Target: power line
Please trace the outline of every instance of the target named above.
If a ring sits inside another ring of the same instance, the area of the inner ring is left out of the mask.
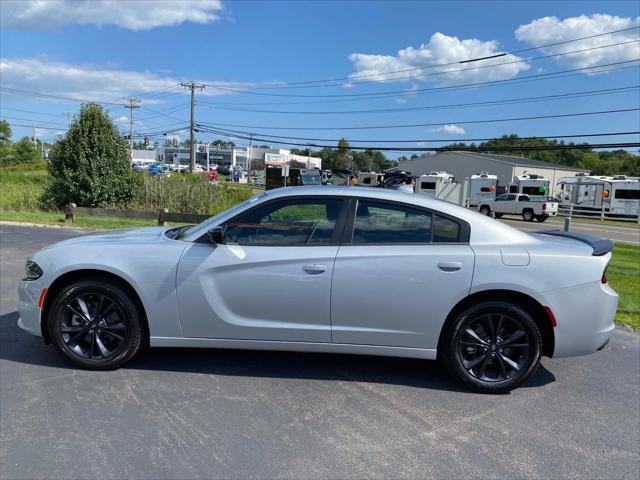
[[[332,87],[350,85],[357,85],[373,83],[380,83],[395,82],[419,78],[444,75],[469,71],[474,71],[482,69],[493,68],[501,66],[540,60],[544,59],[564,56],[623,45],[640,42],[640,39],[587,48],[577,50],[515,60],[487,65],[431,73],[402,77],[377,80],[370,80],[358,82],[342,82],[329,84],[315,85],[300,85],[296,86],[286,85],[263,85],[250,88],[259,89],[304,89],[311,88]],[[229,85],[216,87],[225,90],[230,90]],[[236,92],[242,90],[232,90]]]
[[[577,112],[561,114],[534,116],[492,119],[447,121],[434,123],[407,124],[397,125],[380,125],[349,127],[342,126],[326,127],[301,127],[293,126],[287,127],[255,126],[217,123],[219,124],[200,124],[203,126],[226,127],[234,127],[269,130],[366,130],[383,129],[404,128],[441,126],[449,124],[470,124],[493,123],[512,121],[534,120],[556,118],[560,118],[599,115],[639,111],[640,108],[630,108],[626,109],[620,109],[586,112]]]
[[[563,73],[592,70],[597,68],[602,67],[626,64],[640,61],[640,57],[636,59],[610,63],[593,66],[554,72],[545,73],[509,79],[470,83],[450,86],[416,89],[409,92],[402,90],[398,91],[376,92],[353,94],[328,94],[324,95],[290,94],[271,93],[265,92],[241,91],[230,89],[226,90],[236,93],[252,95],[280,97],[299,98],[342,98],[349,97],[356,98],[361,97],[368,98],[386,96],[398,96],[417,95],[425,92],[446,90],[463,87],[477,86],[495,84],[507,84],[519,80],[535,78],[541,78]]]
[[[484,60],[501,56],[512,55],[526,52],[580,41],[629,31],[633,30],[637,30],[640,26],[635,26],[627,28],[586,36],[568,40],[550,43],[522,49],[502,53],[487,57],[466,59],[421,67],[417,67],[399,70],[383,72],[374,74],[360,75],[327,79],[296,82],[287,82],[286,86],[316,83],[321,83],[342,80],[351,80],[359,78],[366,78],[376,76],[408,72],[453,65],[463,63],[467,63]],[[261,85],[257,84],[246,84],[238,86],[246,88]],[[217,87],[220,85],[214,84],[207,84],[207,86]]]
[[[0,89],[8,91],[15,94],[22,95],[38,97],[58,99],[61,100],[67,100],[75,102],[91,102],[100,104],[121,106],[119,103],[104,101],[89,100],[63,96],[59,95],[49,94],[38,92],[26,90],[13,88],[0,85]]]
[[[416,111],[448,109],[489,106],[522,103],[563,99],[568,99],[599,95],[630,92],[639,89],[640,85],[634,85],[617,88],[565,93],[533,97],[516,98],[481,102],[476,102],[441,105],[380,109],[358,110],[334,111],[293,111],[271,110],[247,109],[232,107],[217,106],[213,103],[211,108],[231,111],[244,112],[278,114],[324,115],[364,114],[367,113],[390,113]]]
[[[538,151],[571,150],[602,149],[609,148],[628,148],[640,146],[640,142],[621,142],[619,143],[581,144],[566,144],[550,146],[505,147],[466,148],[452,147],[411,147],[397,146],[389,147],[367,146],[351,146],[350,149],[355,150],[364,150],[395,151],[399,152],[406,151],[416,151],[420,152],[429,151],[470,151],[474,152],[491,151]],[[247,140],[251,138],[255,141],[270,143],[327,149],[337,149],[337,145],[321,145],[304,143],[288,142],[259,137],[251,137],[239,135],[230,135],[223,132],[213,130],[208,132],[234,139],[243,139]]]

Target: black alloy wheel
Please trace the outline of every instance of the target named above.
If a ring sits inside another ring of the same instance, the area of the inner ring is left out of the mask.
[[[75,283],[62,290],[55,299],[49,314],[49,329],[52,340],[65,355],[82,367],[94,369],[110,369],[119,367],[131,358],[140,349],[141,341],[140,316],[129,294],[114,285],[100,281],[85,280]]]
[[[495,301],[487,301],[471,307],[457,317],[453,324],[445,349],[445,361],[449,367],[463,383],[473,389],[490,393],[499,393],[509,391],[526,381],[535,371],[539,365],[542,348],[541,335],[535,322],[527,312],[518,306],[507,302]]]

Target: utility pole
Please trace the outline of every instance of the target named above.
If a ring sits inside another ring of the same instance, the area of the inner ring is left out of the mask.
[[[72,121],[73,115],[73,113],[71,112],[65,112],[64,115],[67,116],[68,122],[68,127],[69,129]]]
[[[127,97],[126,99],[129,104],[124,106],[130,110],[130,132],[129,136],[130,156],[130,162],[134,161],[133,160],[133,137],[134,119],[134,115],[133,110],[141,107],[136,104],[141,103],[139,99],[131,97]]]
[[[190,89],[191,99],[190,124],[190,173],[193,173],[195,168],[195,160],[196,156],[195,147],[195,89],[197,88],[201,90],[205,89],[205,85],[197,84],[193,81],[187,83],[180,83],[180,86]]]
[[[34,122],[33,127],[33,142],[36,147],[37,147],[37,133],[36,128],[37,126]]]

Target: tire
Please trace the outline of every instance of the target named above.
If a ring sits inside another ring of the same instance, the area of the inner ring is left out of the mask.
[[[472,306],[459,314],[450,325],[445,335],[443,360],[450,372],[468,388],[482,393],[505,393],[524,383],[538,368],[542,352],[542,341],[540,331],[531,316],[522,308],[512,303],[501,301],[485,301]],[[476,336],[470,335],[470,330]]]
[[[496,219],[497,218],[502,218],[503,214],[501,213],[494,213]]]
[[[130,294],[117,286],[100,279],[85,279],[71,284],[61,290],[54,300],[49,311],[47,322],[50,337],[58,349],[78,366],[86,369],[97,370],[109,370],[118,368],[130,360],[141,348],[143,341],[141,316]]]
[[[535,218],[539,221],[537,222],[543,222],[547,220],[548,218],[548,216],[540,215],[542,216],[538,216]]]
[[[487,205],[483,205],[480,209],[480,212],[482,215],[489,216],[491,210],[490,209]]]
[[[534,219],[534,214],[533,210],[529,209],[525,209],[522,213],[523,220],[527,221],[528,222],[532,222]]]

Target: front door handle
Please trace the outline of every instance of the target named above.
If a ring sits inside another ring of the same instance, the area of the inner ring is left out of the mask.
[[[305,265],[304,264],[303,269],[306,273],[314,275],[321,274],[325,272],[327,268],[325,265],[319,264],[311,264],[309,265]]]
[[[437,265],[440,270],[447,272],[457,271],[461,269],[462,267],[462,263],[460,262],[439,262]]]

